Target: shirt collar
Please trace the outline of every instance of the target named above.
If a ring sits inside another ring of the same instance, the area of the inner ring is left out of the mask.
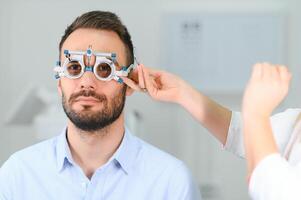
[[[67,163],[68,162],[72,164],[74,164],[69,146],[67,139],[67,128],[65,128],[59,136],[58,135],[56,147],[57,159],[57,163],[58,171],[59,171],[63,170]]]
[[[131,134],[129,130],[125,127],[125,133],[123,137],[122,141],[120,145],[116,151],[107,163],[109,163],[112,161],[117,162],[121,167],[127,174],[130,173],[132,168],[135,163],[136,158],[137,158],[141,148],[141,144],[137,138]],[[63,170],[66,166],[68,163],[73,165],[75,164],[72,158],[72,157],[67,139],[67,128],[65,128],[59,136],[58,135],[56,147],[57,159],[57,168],[59,172]]]
[[[125,133],[122,141],[119,147],[115,153],[112,157],[115,160],[119,163],[122,168],[127,174],[130,173],[132,168],[135,163],[136,159],[137,158],[141,148],[141,144],[137,138],[131,134],[129,130],[126,127],[125,129]]]

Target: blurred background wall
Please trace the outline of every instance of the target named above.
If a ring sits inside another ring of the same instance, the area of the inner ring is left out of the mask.
[[[52,70],[58,57],[58,43],[67,25],[77,16],[89,10],[107,10],[117,13],[129,30],[137,50],[138,59],[146,65],[175,72],[184,78],[213,99],[234,110],[240,110],[242,92],[252,65],[258,60],[287,64],[294,75],[290,94],[284,103],[280,106],[279,111],[287,107],[299,107],[301,100],[300,89],[301,59],[299,55],[301,48],[301,16],[300,11],[301,3],[296,0],[173,0],[138,1],[133,0],[123,1],[119,0],[105,1],[54,0],[50,1],[28,0],[14,0],[8,1],[0,0],[0,85],[1,96],[0,103],[0,166],[14,152],[42,140],[58,134],[64,124],[65,119],[61,107],[60,100],[56,92],[56,81]],[[155,102],[144,94],[135,94],[127,99],[126,113],[128,126],[138,136],[185,161],[199,184],[205,200],[223,199],[228,200],[239,200],[248,199],[245,179],[245,164],[243,160],[223,151],[222,146],[182,109],[177,105]],[[267,47],[263,44],[249,48],[240,44],[245,40],[247,45],[261,32],[260,26],[267,34],[260,38],[267,41]],[[177,24],[181,27],[190,26],[191,22],[198,24],[183,38],[181,30],[177,29]],[[213,35],[221,39],[211,50],[209,41],[215,41]],[[250,58],[242,60],[238,57],[249,55],[242,53],[250,51]],[[211,35],[210,29],[214,31],[208,40],[204,39],[204,34]],[[214,24],[222,28],[220,32],[215,32]],[[238,34],[239,39],[231,38],[232,33]],[[220,77],[217,81],[214,78],[218,71]],[[232,48],[227,53],[225,44]],[[256,56],[267,55],[267,60]],[[229,26],[221,26],[224,22],[229,22]],[[189,59],[192,54],[196,60]],[[240,25],[235,31],[236,23]],[[208,82],[197,82],[205,79]],[[205,77],[213,77],[211,81]],[[196,65],[190,65],[193,60]],[[181,49],[181,41],[184,45]],[[187,66],[183,66],[187,60]]]

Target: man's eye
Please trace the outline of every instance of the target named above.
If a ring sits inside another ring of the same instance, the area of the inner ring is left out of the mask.
[[[68,62],[67,69],[68,73],[71,75],[77,75],[81,72],[82,68],[80,64],[78,62],[74,61],[73,61],[69,63]]]
[[[106,78],[110,76],[112,71],[111,66],[109,64],[105,63],[100,63],[97,67],[96,69],[98,70],[96,72],[99,77]]]

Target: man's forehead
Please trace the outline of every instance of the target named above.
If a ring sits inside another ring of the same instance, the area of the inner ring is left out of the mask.
[[[112,31],[101,30],[91,29],[77,29],[69,35],[64,43],[65,45],[80,46],[84,46],[93,45],[93,47],[98,48],[96,47],[116,46],[123,46],[123,44],[118,34]]]

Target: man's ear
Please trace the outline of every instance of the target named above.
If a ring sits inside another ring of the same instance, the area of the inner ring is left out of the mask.
[[[134,92],[134,90],[128,86],[126,86],[126,96],[131,96]]]
[[[57,83],[57,89],[60,96],[62,97],[62,90],[61,83],[61,79],[59,79]]]

